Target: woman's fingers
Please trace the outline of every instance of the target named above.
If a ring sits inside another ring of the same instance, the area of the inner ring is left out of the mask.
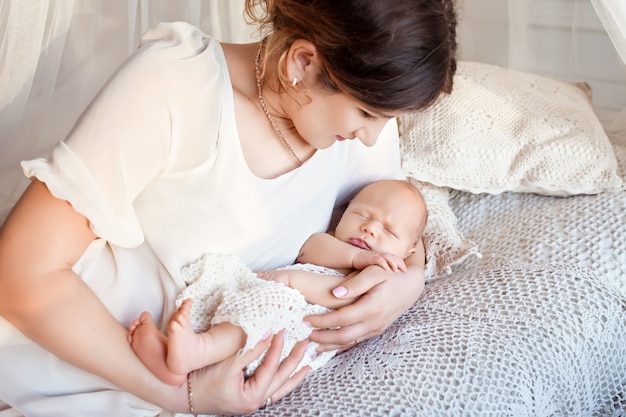
[[[239,367],[238,369],[243,369],[251,363],[262,355],[264,351],[271,347],[276,341],[274,336],[268,331],[266,335],[252,348],[243,354],[242,355],[236,354],[234,356],[234,361],[233,365]],[[281,347],[282,349],[282,342]]]
[[[316,330],[309,336],[310,340],[321,344],[317,352],[339,349],[344,349],[366,339],[380,334],[409,307],[413,304],[423,289],[423,274],[421,270],[417,271],[417,278],[408,274],[388,272],[376,267],[368,267],[342,285],[348,288],[344,291],[347,296],[366,290],[354,303],[329,313],[304,317],[314,328],[327,330]]]
[[[375,287],[351,304],[330,312],[322,314],[308,316],[303,319],[316,329],[336,329],[333,334],[337,337],[336,344],[342,345],[349,342],[349,339],[355,337],[364,337],[366,333],[379,334],[386,327],[383,319],[388,308],[387,304],[392,298],[380,300],[375,296],[378,287]],[[309,338],[311,341],[320,342],[315,336]],[[320,334],[316,330],[315,334]],[[332,333],[325,332],[328,335]]]
[[[377,321],[377,307],[372,305],[367,299],[370,295],[366,294],[354,303],[350,305],[331,312],[319,315],[309,316],[305,318],[314,328],[319,329],[313,331],[309,336],[309,340],[320,345],[317,349],[318,353],[333,350],[344,350],[355,345],[356,341],[362,341],[381,334],[384,330],[385,326]]]
[[[269,393],[272,381],[276,375],[279,365],[280,358],[284,344],[284,330],[281,330],[271,338],[271,344],[265,355],[262,362],[255,371],[254,375],[247,380],[245,384],[246,389],[263,391],[265,395]],[[257,359],[260,355],[253,354],[249,360],[245,355],[241,358],[246,360],[244,367],[248,365],[254,360]],[[250,353],[257,348],[255,348],[248,352]]]
[[[270,387],[269,396],[272,402],[276,402],[295,389],[303,380],[310,371],[310,366],[304,366],[296,372],[295,371],[301,362],[308,347],[309,343],[306,339],[296,344],[290,354],[281,362],[273,379],[273,383]]]
[[[290,392],[303,380],[307,372],[307,367],[294,374],[295,370],[303,357],[308,342],[297,343],[291,354],[281,363],[280,359],[284,343],[283,330],[275,335],[267,337],[242,355],[236,354],[223,361],[192,373],[195,408],[199,413],[224,414],[245,414],[253,412],[265,404],[268,397],[273,401],[277,401]],[[265,357],[251,378],[245,379],[243,369],[265,352]]]
[[[332,293],[339,298],[356,298],[366,293],[376,286],[385,281],[387,277],[384,273],[376,273],[377,271],[382,272],[389,272],[382,269],[377,266],[370,266],[359,273],[345,280],[340,287],[335,288]]]
[[[357,323],[362,320],[358,306],[358,303],[362,300],[358,299],[352,304],[348,305],[327,313],[312,315],[306,317],[303,319],[316,329],[330,329],[343,328]],[[310,340],[319,343],[319,340],[309,338]]]
[[[278,401],[290,393],[298,386],[299,386],[311,370],[311,366],[304,366],[299,370],[291,376],[269,396],[272,402]]]
[[[269,397],[272,403],[277,401],[289,393],[299,385],[310,370],[308,366],[304,367],[297,372],[295,371],[302,360],[306,351],[309,342],[305,340],[297,343],[287,357],[281,361],[282,354],[284,343],[284,330],[282,330],[274,336],[271,344],[264,357],[262,362],[255,371],[254,375],[247,380],[244,385],[244,389],[247,391],[264,393],[260,401],[260,406],[264,405]],[[252,361],[258,356],[252,356]]]
[[[322,330],[316,331],[312,338],[314,340],[319,344],[318,351],[327,351],[337,349],[343,349],[351,347],[359,337],[365,338],[361,331],[356,331],[346,327],[339,330]]]
[[[343,351],[355,346],[359,343],[371,337],[380,335],[384,329],[370,331],[366,322],[361,322],[338,329],[316,330],[311,333],[309,339],[319,344],[318,348],[316,349],[318,353],[334,350]]]

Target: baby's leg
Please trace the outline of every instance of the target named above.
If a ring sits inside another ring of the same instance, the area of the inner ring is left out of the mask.
[[[164,382],[173,385],[181,385],[186,379],[186,373],[176,374],[169,370],[166,363],[167,339],[163,334],[156,326],[152,317],[148,312],[143,312],[140,317],[132,322],[129,329],[128,339],[133,349],[139,358],[148,368],[151,372]]]
[[[195,333],[190,322],[192,299],[185,299],[172,318],[168,327],[167,356],[167,365],[170,370],[178,374],[185,374],[191,371],[220,361],[234,354],[245,345],[246,335],[242,328],[226,322],[214,326],[204,332]]]

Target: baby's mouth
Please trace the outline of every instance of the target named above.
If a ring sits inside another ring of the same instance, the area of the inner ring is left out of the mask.
[[[364,240],[356,238],[350,238],[348,242],[352,245],[368,251],[371,250],[368,244]]]

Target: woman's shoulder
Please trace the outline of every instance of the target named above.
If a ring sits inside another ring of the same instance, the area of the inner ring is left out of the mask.
[[[161,22],[151,28],[144,33],[141,39],[140,46],[140,50],[161,50],[165,49],[182,58],[201,53],[210,48],[218,48],[219,44],[216,39],[205,33],[195,26],[185,22]]]
[[[199,28],[184,22],[169,22],[157,24],[143,34],[139,46],[122,68],[126,70],[136,70],[144,77],[150,78],[151,74],[155,76],[157,81],[166,82],[183,83],[187,81],[194,82],[194,73],[205,78],[207,74],[216,73],[221,73],[226,67],[221,46],[218,40],[202,32]]]
[[[199,28],[184,22],[158,23],[144,33],[139,46],[119,69],[109,83],[108,91],[126,93],[130,87],[147,101],[192,103],[194,99],[203,100],[206,95],[199,94],[198,85],[213,86],[210,90],[214,92],[223,88],[227,79],[227,67],[220,43],[214,38],[202,32]]]

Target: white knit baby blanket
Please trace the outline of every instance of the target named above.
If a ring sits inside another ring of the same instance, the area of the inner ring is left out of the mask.
[[[223,322],[229,322],[237,325],[243,329],[247,335],[247,341],[241,353],[245,352],[254,347],[268,330],[274,334],[282,329],[286,330],[282,359],[286,357],[298,341],[306,339],[312,331],[311,327],[304,324],[303,319],[307,315],[324,313],[330,310],[322,306],[309,304],[301,293],[280,283],[262,280],[236,256],[229,255],[207,254],[182,269],[181,274],[188,286],[183,290],[176,301],[177,308],[184,299],[190,298],[194,300],[191,311],[192,326],[196,332],[206,331],[210,326]],[[329,360],[336,352],[315,353],[316,343],[310,343],[306,354],[297,369],[308,364],[316,370]],[[246,374],[250,376],[262,361],[262,357],[246,367]],[[321,274],[326,268],[317,270]]]

